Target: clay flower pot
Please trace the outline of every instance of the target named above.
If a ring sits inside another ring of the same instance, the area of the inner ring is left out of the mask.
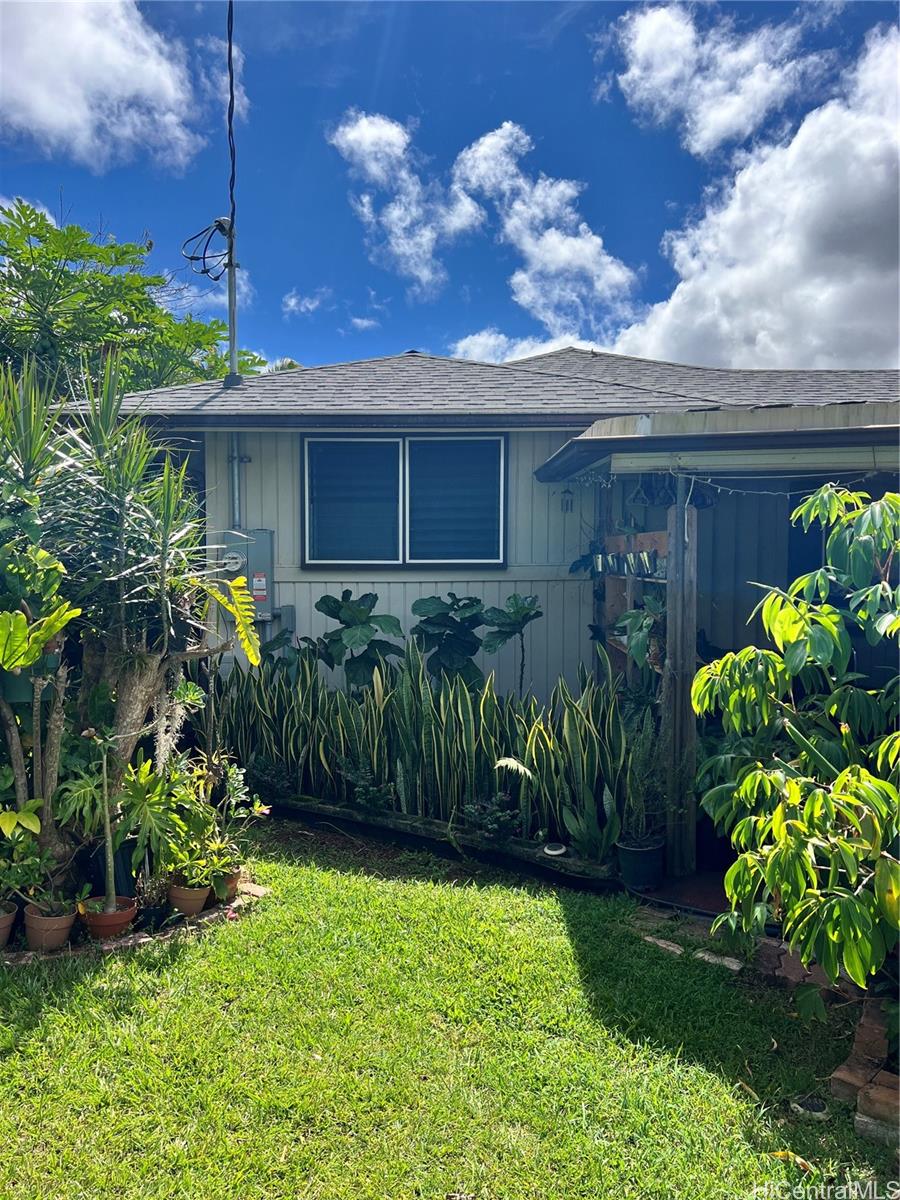
[[[123,933],[136,916],[136,901],[131,897],[116,896],[116,912],[108,913],[87,909],[80,914],[87,928],[90,937],[96,940],[104,940],[118,936]],[[103,897],[92,897],[87,903],[103,902]]]
[[[7,945],[11,931],[17,915],[17,907],[15,903],[11,901],[0,902],[0,950]]]
[[[193,888],[170,884],[168,891],[168,897],[171,907],[187,916],[198,915],[201,911],[211,890],[209,886]]]
[[[76,915],[74,907],[71,912],[60,916],[45,916],[35,904],[28,904],[25,908],[25,924],[28,947],[32,950],[51,951],[59,949],[67,943]]]
[[[240,870],[224,876],[223,882],[225,890],[224,902],[229,903],[234,900],[237,894],[238,885],[240,878]]]

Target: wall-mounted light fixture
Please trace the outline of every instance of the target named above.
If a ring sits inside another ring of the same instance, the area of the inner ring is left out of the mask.
[[[560,505],[562,513],[572,513],[574,505],[574,499],[573,492],[567,486],[560,494]]]

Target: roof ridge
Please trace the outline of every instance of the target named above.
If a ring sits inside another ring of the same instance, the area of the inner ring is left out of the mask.
[[[607,380],[593,380],[583,375],[572,374],[562,371],[543,371],[529,370],[526,367],[525,372],[532,376],[538,375],[551,376],[569,381],[580,380],[615,388],[650,394],[671,396],[676,398],[714,405],[718,407],[733,407],[733,403],[723,399],[714,399],[663,387],[649,387],[638,384]],[[501,364],[484,364],[498,366],[504,369],[523,370],[515,361]]]
[[[755,367],[715,366],[661,359],[653,359],[641,356],[623,354],[613,351],[592,349],[570,345],[526,357],[513,362],[526,362],[530,360],[551,358],[562,353],[576,353],[596,357],[614,358],[626,362],[635,362],[644,363],[654,366],[669,366],[701,371],[769,374],[792,372],[805,374],[876,373],[898,371],[897,367],[823,367],[817,368],[795,367]]]

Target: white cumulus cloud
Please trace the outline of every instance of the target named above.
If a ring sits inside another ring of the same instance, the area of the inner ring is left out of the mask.
[[[8,132],[33,138],[49,152],[63,152],[82,164],[101,170],[114,159],[131,157],[138,149],[146,150],[172,166],[184,166],[203,141],[185,122],[191,109],[192,89],[184,47],[152,30],[134,2],[115,0],[101,4],[75,0],[65,3],[26,3],[15,0],[2,6],[3,29],[0,56],[3,83],[0,89],[0,114]]]
[[[473,199],[454,186],[444,190],[435,180],[424,180],[417,167],[408,128],[387,116],[350,110],[328,138],[367,189],[354,196],[354,208],[367,230],[373,255],[412,282],[411,292],[423,298],[434,294],[446,280],[446,271],[437,254],[439,246],[478,226],[484,215]],[[378,193],[388,193],[382,201]]]
[[[368,231],[373,256],[413,282],[413,293],[423,298],[434,294],[446,280],[446,270],[437,253],[440,247],[486,223],[483,201],[495,209],[500,241],[514,248],[523,262],[509,279],[513,299],[545,326],[551,337],[583,328],[594,331],[605,325],[621,307],[636,278],[631,270],[606,250],[602,240],[579,215],[577,201],[582,185],[575,181],[530,174],[521,168],[520,159],[534,148],[523,128],[509,121],[465,148],[455,160],[448,184],[424,177],[417,165],[409,129],[384,115],[350,111],[329,139],[368,188],[353,198],[355,210]]]
[[[601,237],[582,219],[575,204],[583,185],[571,180],[529,174],[521,168],[519,160],[533,149],[533,142],[521,127],[508,121],[460,152],[453,170],[454,181],[460,190],[485,197],[494,204],[498,216],[500,240],[516,249],[524,263],[509,280],[513,299],[557,337],[574,330],[599,331],[618,312],[635,282],[633,270],[607,251]]]
[[[282,312],[285,317],[300,315],[309,315],[316,311],[329,301],[332,294],[330,288],[323,287],[310,294],[304,295],[293,289],[282,297]]]
[[[616,77],[627,104],[656,123],[679,122],[684,146],[697,156],[707,155],[725,143],[744,141],[791,97],[822,76],[832,59],[831,54],[799,52],[806,23],[802,18],[780,24],[765,23],[745,33],[737,29],[733,18],[716,16],[711,23],[694,10],[677,4],[632,9],[618,23],[612,36],[624,56],[626,69]]]
[[[705,364],[756,367],[858,367],[891,365],[897,361],[898,297],[898,66],[900,35],[893,29],[872,31],[858,63],[845,75],[839,95],[807,114],[791,138],[757,146],[740,158],[736,174],[708,199],[699,218],[666,236],[663,246],[680,280],[670,296],[620,333],[615,348],[624,353]]]
[[[135,0],[47,0],[37,3],[26,0],[9,0],[2,4],[2,36],[0,40],[0,122],[4,137],[34,140],[48,155],[65,156],[97,172],[144,154],[167,168],[182,170],[207,141],[200,127],[208,127],[209,111],[224,111],[227,95],[224,42],[217,38],[198,39],[189,52],[182,42],[154,30]],[[241,80],[243,57],[237,45],[234,52],[237,116],[246,116],[248,101]]]
[[[227,66],[227,44],[224,39],[213,36],[196,39],[197,61],[196,79],[200,92],[226,117],[229,92]],[[245,120],[249,112],[249,100],[243,83],[244,56],[240,47],[234,43],[233,54],[235,105],[235,116]]]
[[[554,338],[529,337],[517,338],[506,335],[493,326],[464,337],[451,345],[451,354],[455,357],[484,362],[501,363],[572,346],[582,349],[603,349],[598,343],[580,338],[575,334],[567,334]]]

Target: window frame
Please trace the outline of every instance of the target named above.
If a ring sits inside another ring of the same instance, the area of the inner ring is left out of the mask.
[[[337,559],[312,559],[307,555],[311,539],[310,504],[309,488],[310,484],[309,445],[316,442],[393,443],[397,445],[398,475],[398,558],[385,560],[375,559],[364,560],[367,565],[396,567],[403,565],[403,551],[402,524],[404,511],[405,475],[405,456],[402,436],[379,437],[369,436],[351,436],[340,438],[324,435],[313,435],[304,438],[303,457],[304,472],[303,489],[303,565],[341,568],[353,564],[355,560]]]
[[[506,458],[506,438],[502,435],[481,435],[477,434],[449,435],[416,435],[405,436],[403,449],[405,494],[402,546],[404,564],[408,566],[467,565],[490,567],[504,566],[505,558]],[[410,443],[424,441],[498,441],[500,449],[499,472],[499,486],[498,557],[494,559],[427,559],[410,557],[410,499],[409,494],[410,464]]]
[[[508,433],[492,431],[467,432],[443,431],[439,433],[390,433],[361,436],[343,432],[303,434],[301,460],[303,475],[301,494],[301,567],[334,570],[353,570],[360,568],[407,572],[420,571],[424,568],[453,570],[462,566],[481,571],[503,570],[507,568],[508,533],[507,528],[509,471],[508,466]],[[468,441],[497,441],[500,448],[498,491],[499,495],[499,556],[495,559],[409,559],[409,443],[415,441]],[[311,533],[309,484],[310,478],[308,445],[312,442],[338,443],[347,442],[389,442],[398,444],[399,474],[398,543],[400,556],[397,560],[354,559],[348,560],[313,559],[309,555]]]

